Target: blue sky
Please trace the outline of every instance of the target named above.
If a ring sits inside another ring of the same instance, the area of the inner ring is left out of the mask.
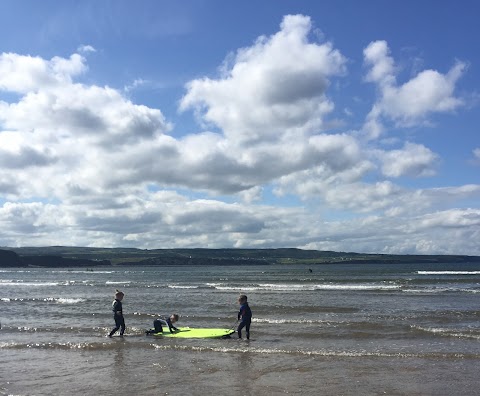
[[[475,1],[404,1],[255,1],[234,2],[198,0],[177,2],[157,1],[0,1],[0,227],[0,246],[67,245],[152,248],[193,247],[296,247],[310,249],[385,253],[480,254],[480,141],[479,134],[480,64],[478,15],[480,8]]]

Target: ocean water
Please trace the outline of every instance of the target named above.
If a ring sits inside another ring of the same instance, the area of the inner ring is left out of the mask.
[[[479,395],[480,343],[480,264],[346,265],[299,265],[241,266],[102,267],[93,270],[24,268],[0,269],[0,395],[165,395],[176,394],[199,395],[280,395],[284,394],[327,395]],[[157,315],[180,314],[179,326],[229,328],[235,325],[238,308],[237,299],[240,293],[246,293],[254,315],[250,340],[226,339],[212,340],[164,339],[144,335]],[[111,312],[113,293],[118,288],[126,294],[123,303],[127,329],[125,337],[105,338],[114,324]]]

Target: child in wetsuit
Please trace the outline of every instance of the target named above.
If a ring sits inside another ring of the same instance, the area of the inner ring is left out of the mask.
[[[111,337],[120,329],[120,336],[122,337],[125,331],[125,322],[123,314],[122,302],[124,295],[124,293],[116,289],[115,298],[112,304],[112,309],[114,316],[115,324],[115,328],[112,329],[108,336]]]
[[[163,325],[167,325],[169,329],[170,333],[172,333],[179,330],[179,329],[174,326],[173,324],[179,321],[179,314],[173,314],[171,315],[167,319],[159,318],[155,319],[153,323],[154,327],[154,330],[147,330],[146,333],[149,334],[158,333],[163,332]]]
[[[242,329],[245,327],[247,340],[250,338],[250,328],[252,317],[252,312],[247,301],[247,295],[240,295],[238,302],[240,305],[240,309],[237,318],[241,321],[237,328],[238,338],[242,338]]]

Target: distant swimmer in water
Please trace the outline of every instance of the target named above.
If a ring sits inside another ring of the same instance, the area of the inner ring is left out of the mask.
[[[312,273],[314,271],[310,268],[309,267],[309,272]]]

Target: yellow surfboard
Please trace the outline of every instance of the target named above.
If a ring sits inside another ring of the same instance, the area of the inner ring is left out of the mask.
[[[183,327],[179,327],[177,332],[170,333],[168,329],[158,333],[151,334],[158,337],[183,338],[229,338],[231,334],[235,334],[235,330],[231,329],[211,328],[197,328]]]

